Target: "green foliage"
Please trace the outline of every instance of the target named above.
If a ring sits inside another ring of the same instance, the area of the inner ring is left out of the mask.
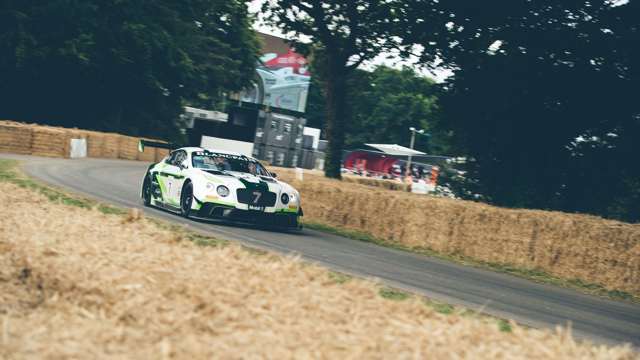
[[[329,279],[334,282],[338,284],[343,284],[351,280],[353,277],[349,275],[342,273],[333,271],[329,271],[328,274]]]
[[[391,300],[400,301],[408,299],[410,295],[408,293],[401,291],[389,288],[381,288],[379,291],[380,296],[387,299]]]
[[[372,59],[383,50],[398,47],[398,38],[394,37],[392,30],[396,28],[394,20],[406,15],[401,1],[373,1],[357,0],[341,2],[314,0],[309,1],[293,0],[275,0],[263,3],[263,11],[267,19],[287,31],[310,38],[312,45],[296,43],[296,48],[307,55],[311,54],[314,65],[314,74],[320,77],[326,101],[325,134],[329,141],[325,164],[325,175],[329,177],[340,178],[341,161],[345,138],[344,133],[348,111],[347,96],[348,77],[362,62]]]
[[[5,1],[0,9],[0,89],[1,102],[0,117],[66,126],[116,131],[137,135],[175,136],[178,116],[184,102],[215,97],[224,91],[237,90],[249,83],[253,76],[258,45],[250,26],[245,3],[234,0],[159,0],[128,2],[116,0],[70,2],[62,0],[43,1]]]
[[[347,99],[350,110],[345,129],[345,145],[350,148],[360,147],[365,143],[395,143],[408,146],[410,141],[409,127],[423,128],[432,133],[430,138],[417,136],[415,147],[420,150],[438,154],[446,153],[448,138],[446,134],[437,132],[438,130],[434,125],[440,120],[437,99],[438,87],[429,79],[421,76],[408,67],[399,70],[379,65],[373,72],[357,70],[351,74],[348,84],[349,91]],[[324,95],[312,81],[307,110],[307,116],[311,125],[322,127],[324,119]]]
[[[414,9],[405,20],[406,35],[403,40],[437,50],[425,52],[422,61],[432,63],[435,54],[454,70],[454,75],[446,82],[441,104],[446,120],[442,128],[453,133],[458,153],[469,156],[466,190],[459,195],[473,197],[480,193],[486,201],[505,206],[538,208],[591,213],[629,221],[640,221],[640,167],[636,158],[640,151],[640,104],[634,95],[640,84],[640,52],[636,44],[640,43],[639,1],[621,2],[598,0],[482,2],[435,2],[424,0],[408,0]]]

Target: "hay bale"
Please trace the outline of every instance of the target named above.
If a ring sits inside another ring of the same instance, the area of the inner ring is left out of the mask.
[[[119,142],[118,154],[118,158],[128,160],[136,160],[138,152],[138,145],[139,139],[132,137],[120,135]]]
[[[145,147],[143,152],[137,152],[137,160],[142,161],[151,162],[155,162],[156,160],[156,153],[157,149],[153,147]],[[152,139],[143,139],[146,140],[150,140]],[[153,141],[157,141],[158,140],[151,140]]]
[[[31,154],[32,131],[31,127],[21,124],[5,121],[0,121],[0,152],[4,152],[20,154]]]
[[[103,134],[103,145],[102,158],[118,159],[119,155],[120,138],[122,135],[107,133]]]
[[[165,149],[156,148],[155,151],[155,162],[159,162],[163,160],[169,153],[169,150]]]
[[[32,139],[31,154],[36,156],[59,157],[65,157],[66,132],[63,130],[38,126],[32,126]]]
[[[600,284],[611,290],[622,290],[640,296],[640,224],[628,224],[590,216],[546,211],[505,209],[475,202],[424,196],[372,186],[329,179],[319,176],[305,174],[304,182],[296,181],[290,170],[278,169],[279,178],[293,184],[301,193],[306,219],[317,222],[366,232],[378,238],[410,247],[429,248],[444,254],[459,254],[481,261],[515,266],[528,269],[539,269],[556,276],[569,279],[580,279],[586,282]]]
[[[87,138],[87,157],[100,158],[104,157],[105,139],[105,134],[97,132],[87,132],[88,137]]]

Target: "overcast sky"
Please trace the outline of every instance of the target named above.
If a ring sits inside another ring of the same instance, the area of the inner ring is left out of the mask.
[[[384,65],[396,68],[400,68],[404,65],[412,67],[418,72],[439,82],[443,81],[447,77],[452,73],[447,70],[442,70],[433,72],[420,68],[415,65],[415,58],[413,61],[401,60],[400,58],[389,53],[383,53],[374,59],[361,65],[360,68],[370,70],[379,65]],[[280,37],[287,38],[286,34],[280,29],[269,26],[258,20],[254,24],[254,29],[260,32]],[[267,0],[253,0],[249,2],[249,11],[253,14],[259,15],[261,5]],[[391,56],[391,60],[387,58]]]

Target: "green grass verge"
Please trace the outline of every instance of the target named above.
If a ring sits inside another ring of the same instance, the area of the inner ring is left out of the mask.
[[[572,289],[588,294],[595,295],[612,299],[640,303],[640,297],[624,291],[618,290],[610,290],[599,284],[590,283],[577,279],[565,279],[554,276],[540,269],[528,269],[506,264],[496,263],[481,261],[459,254],[443,254],[428,248],[422,247],[410,247],[382,239],[377,238],[365,232],[349,229],[339,228],[316,222],[304,220],[304,226],[307,228],[337,235],[360,241],[368,242],[387,247],[440,259],[478,268],[487,269],[520,277],[540,283],[549,284]]]
[[[379,289],[379,295],[387,299],[398,301],[407,300],[410,296],[410,294],[406,292],[395,289],[384,287]]]

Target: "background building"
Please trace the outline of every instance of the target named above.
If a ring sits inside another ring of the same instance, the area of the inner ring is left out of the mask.
[[[288,45],[283,39],[268,34],[259,34],[263,43],[261,59],[255,70],[259,79],[252,88],[230,96],[224,111],[213,111],[187,107],[183,116],[187,121],[187,132],[190,144],[236,151],[260,159],[277,166],[314,168],[323,166],[324,154],[321,150],[320,129],[305,128],[306,120],[304,116],[310,80],[307,60]]]

